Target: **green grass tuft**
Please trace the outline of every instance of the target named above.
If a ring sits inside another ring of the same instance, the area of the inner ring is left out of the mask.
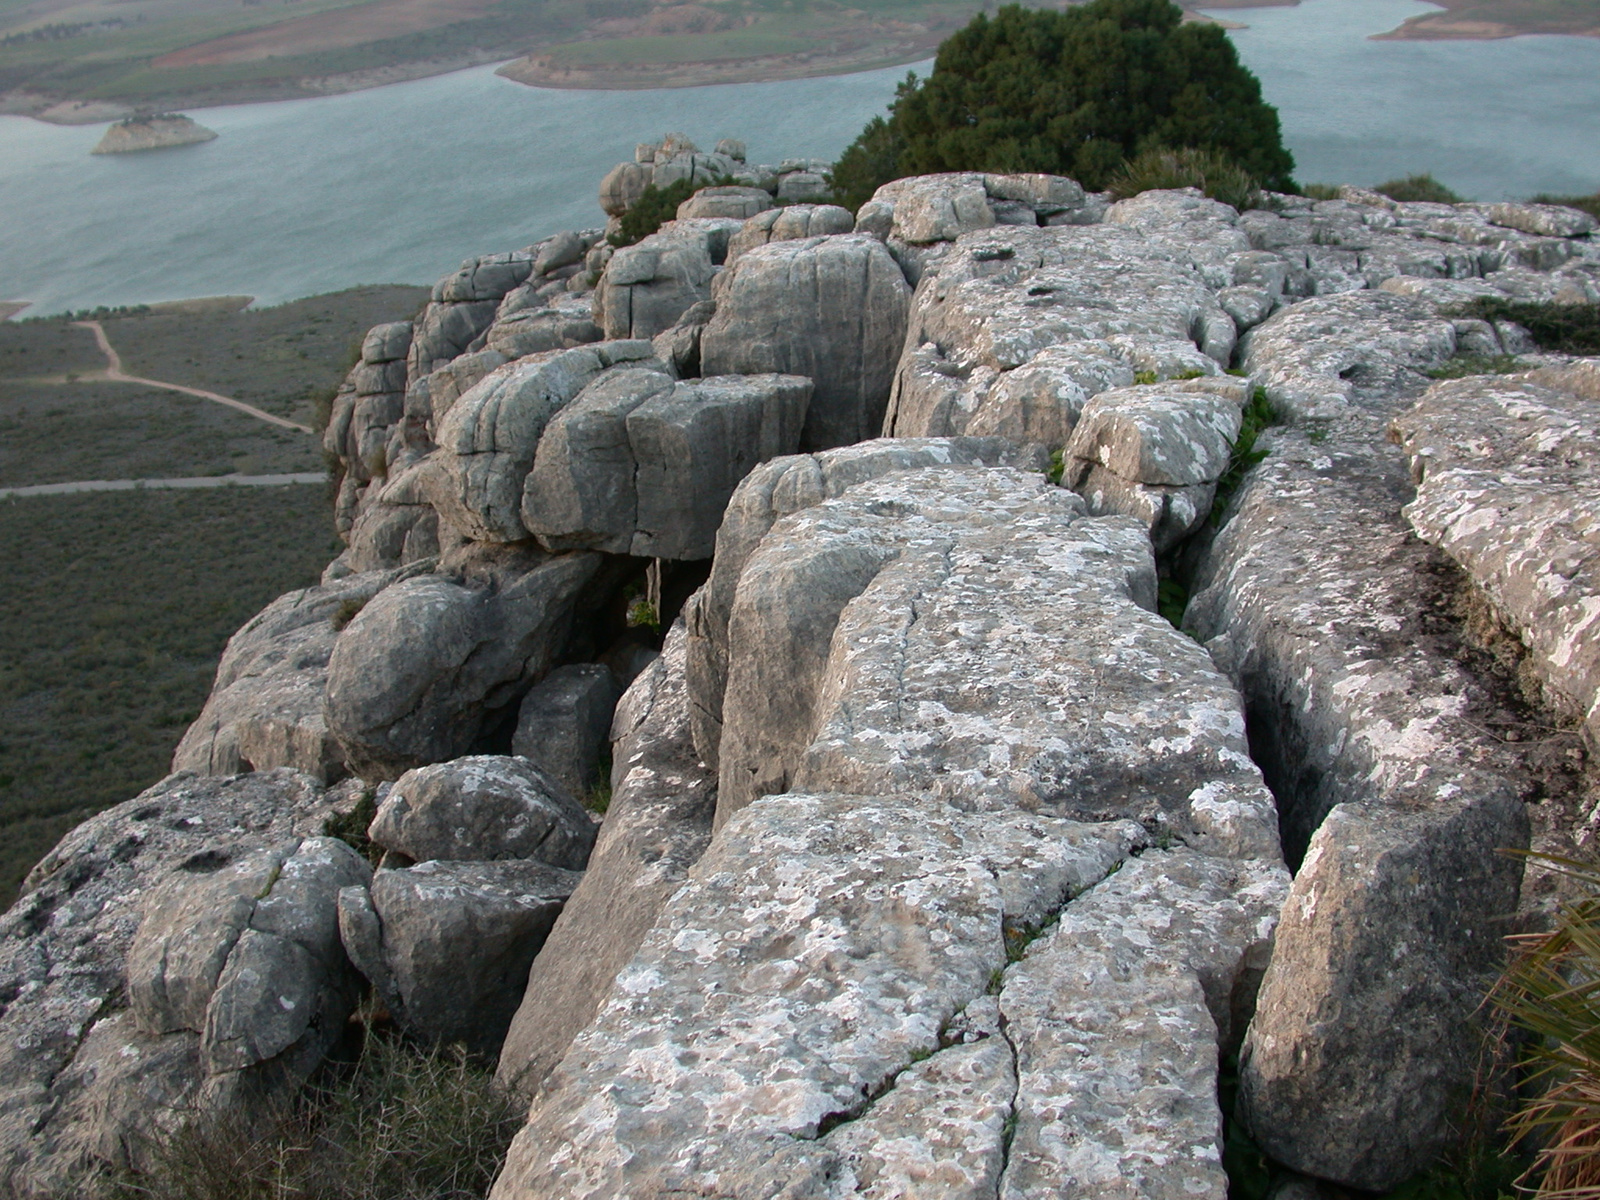
[[[1171,149],[1159,147],[1144,151],[1126,162],[1110,179],[1107,189],[1117,200],[1126,199],[1148,190],[1197,187],[1208,197],[1230,205],[1241,211],[1261,206],[1260,186],[1250,174],[1216,151],[1190,148]]]
[[[1420,173],[1378,184],[1371,189],[1398,202],[1462,203],[1463,198],[1428,173]]]
[[[1228,504],[1247,472],[1265,458],[1267,451],[1256,449],[1257,438],[1265,429],[1278,423],[1278,418],[1263,388],[1257,387],[1243,410],[1239,435],[1234,444],[1229,466],[1218,481],[1209,520],[1215,526],[1220,526]]]
[[[1515,355],[1486,356],[1470,355],[1456,355],[1440,366],[1423,373],[1436,380],[1455,379],[1478,375],[1493,374],[1509,374],[1525,369]]]

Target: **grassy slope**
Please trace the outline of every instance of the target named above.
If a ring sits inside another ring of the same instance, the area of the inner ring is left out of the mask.
[[[234,630],[276,594],[313,582],[335,550],[325,488],[302,487],[131,492],[0,500],[0,540],[13,567],[0,599],[0,904],[7,902],[27,868],[77,820],[132,796],[164,775],[176,740],[204,702],[221,648]],[[53,318],[0,326],[0,485],[88,477],[207,474],[254,465],[280,470],[318,462],[313,438],[278,430],[217,406],[125,385],[17,385],[15,375],[59,374],[101,366],[87,333]],[[426,295],[420,288],[368,288],[253,313],[132,317],[106,322],[128,370],[238,395],[273,411],[305,416],[312,396],[338,385],[358,336],[372,323],[411,316]]]

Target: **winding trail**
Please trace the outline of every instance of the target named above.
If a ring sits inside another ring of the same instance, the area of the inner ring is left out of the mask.
[[[215,476],[76,481],[0,488],[0,500],[20,497],[77,494],[89,492],[120,491],[152,489],[196,489],[241,486],[276,486],[326,483],[327,475],[320,472],[282,474]]]
[[[72,322],[77,326],[92,330],[100,349],[107,359],[108,367],[104,372],[96,372],[91,378],[115,382],[128,382],[189,395],[221,404],[273,425],[309,434],[315,433],[309,427],[272,414],[241,401],[211,391],[129,375],[123,372],[120,356],[112,346],[100,322],[95,320]]]

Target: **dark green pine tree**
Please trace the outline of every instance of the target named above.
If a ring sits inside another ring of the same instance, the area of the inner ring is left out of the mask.
[[[1293,157],[1282,145],[1277,110],[1262,101],[1259,81],[1241,63],[1220,26],[1182,22],[1183,11],[1167,0],[1094,0],[1059,12],[1005,6],[992,18],[980,15],[941,45],[930,77],[902,82],[887,117],[875,118],[839,160],[832,177],[840,201],[858,207],[881,183],[907,175],[960,170],[1051,173],[1071,176],[1088,188],[1099,190],[1126,159],[1152,147],[1213,149],[1271,189],[1292,188]]]

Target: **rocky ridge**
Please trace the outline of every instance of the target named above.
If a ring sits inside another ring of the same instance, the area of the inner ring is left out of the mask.
[[[1536,756],[1493,734],[1508,701],[1444,611],[1449,589],[1488,609],[1526,648],[1525,668],[1580,762],[1595,719],[1590,453],[1600,402],[1597,362],[1536,354],[1525,329],[1456,315],[1472,297],[1600,301],[1600,245],[1582,214],[1539,206],[1402,204],[1351,188],[1330,202],[1283,196],[1244,214],[1192,192],[1154,192],[1114,204],[1058,177],[965,173],[897,180],[854,214],[827,204],[820,162],[752,168],[731,140],[707,155],[677,136],[643,147],[600,186],[610,225],[475,259],[439,283],[417,319],[372,329],[327,426],[345,549],[318,586],[281,598],[236,634],[167,782],[73,832],[36,870],[1,934],[5,1178],[25,1194],[86,1180],[197,1113],[281,1097],[307,1078],[368,986],[410,1038],[465,1043],[531,1104],[493,1197],[1225,1197],[1224,1118],[1299,1176],[1380,1192],[1423,1170],[1446,1143],[1458,1089],[1470,1078],[1471,1019],[1519,905],[1520,865],[1498,851],[1588,837]],[[647,184],[706,184],[649,238],[619,249],[604,237]],[[1241,481],[1234,450],[1257,388],[1280,416]],[[1464,355],[1522,355],[1526,371],[1433,382],[1426,372]],[[376,870],[324,831],[367,797]],[[1192,594],[1180,631],[1156,612],[1176,584]],[[1218,1107],[1220,1073],[1237,1057],[1238,1111]],[[603,820],[579,803],[606,782]]]

